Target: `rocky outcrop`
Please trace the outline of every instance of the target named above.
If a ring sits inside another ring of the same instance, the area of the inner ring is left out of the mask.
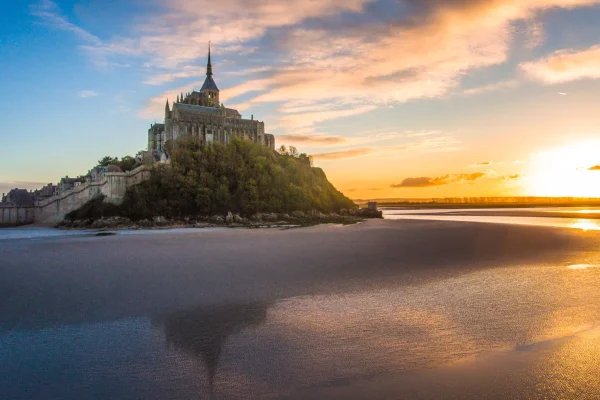
[[[258,213],[253,215],[248,219],[228,211],[227,215],[197,216],[191,216],[170,219],[163,216],[157,216],[151,219],[145,219],[134,221],[127,218],[117,216],[100,218],[95,220],[88,219],[84,220],[65,220],[58,227],[66,229],[97,229],[101,230],[114,229],[154,229],[180,227],[202,228],[212,226],[245,227],[253,228],[260,227],[292,227],[307,226],[325,223],[348,224],[356,223],[366,218],[382,218],[381,212],[367,209],[348,211],[345,215],[333,213],[327,214],[314,210],[309,212],[295,211],[291,213]]]

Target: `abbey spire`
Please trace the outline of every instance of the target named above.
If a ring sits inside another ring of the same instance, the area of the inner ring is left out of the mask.
[[[200,92],[204,98],[204,102],[207,106],[214,107],[218,107],[220,103],[219,102],[219,90],[213,78],[212,66],[211,59],[210,42],[209,41],[208,53],[208,57],[206,73],[206,77],[201,89],[200,88]]]
[[[206,75],[208,76],[212,76],[213,75],[212,70],[211,57],[210,46],[210,42],[209,40],[208,53],[208,58]]]

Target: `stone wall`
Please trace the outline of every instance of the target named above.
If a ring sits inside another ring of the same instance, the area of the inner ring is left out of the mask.
[[[149,168],[145,166],[141,166],[131,171],[123,173],[108,173],[104,175],[104,179],[98,182],[87,182],[50,198],[38,202],[32,207],[33,211],[30,223],[32,222],[48,224],[55,224],[61,222],[68,213],[77,209],[93,198],[101,195],[105,195],[105,201],[115,204],[119,204],[123,201],[127,188],[140,183],[149,178],[151,173]]]
[[[34,222],[34,207],[1,206],[0,207],[0,226],[16,226],[28,224]]]

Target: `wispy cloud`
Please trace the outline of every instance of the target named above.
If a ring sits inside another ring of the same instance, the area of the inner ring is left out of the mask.
[[[340,151],[324,153],[316,154],[312,155],[314,159],[328,160],[344,158],[355,157],[366,155],[372,152],[372,148],[355,148],[357,149],[352,149]]]
[[[288,142],[293,143],[310,144],[333,145],[337,145],[342,144],[348,142],[348,139],[340,137],[334,136],[318,136],[296,135],[279,135],[277,138],[278,142],[282,143],[286,143]]]
[[[536,61],[521,64],[521,67],[530,78],[548,84],[555,84],[568,82],[583,79],[600,79],[600,44],[583,50],[578,50],[570,49],[557,51],[546,57]]]
[[[84,98],[95,97],[99,95],[99,93],[95,91],[91,90],[83,90],[77,93],[80,98]]]
[[[227,0],[216,2],[205,0],[175,0],[163,3],[161,9],[130,28],[129,34],[102,40],[65,19],[53,3],[45,0],[32,12],[49,25],[74,33],[84,41],[83,49],[97,62],[128,64],[131,59],[139,60],[149,73],[143,82],[158,85],[182,78],[192,78],[200,72],[196,67],[205,56],[208,37],[213,40],[216,53],[227,57],[227,67],[222,70],[223,76],[245,70],[251,71],[247,84],[222,91],[228,101],[242,94],[248,95],[239,106],[241,110],[263,103],[276,103],[281,125],[289,135],[295,128],[315,125],[325,121],[368,112],[376,108],[417,99],[442,97],[459,87],[464,74],[474,70],[501,64],[506,61],[514,35],[514,24],[523,21],[529,24],[528,37],[539,44],[544,29],[534,18],[541,11],[553,8],[568,9],[600,3],[600,0],[499,0],[447,1],[326,0],[302,2],[291,12],[288,0]],[[146,118],[161,118],[165,98],[171,93],[164,92],[149,100],[148,105],[140,114]],[[466,90],[470,95],[515,87],[514,80]]]
[[[40,22],[47,24],[53,28],[73,33],[76,36],[83,41],[96,45],[101,45],[102,43],[99,37],[94,35],[82,28],[70,22],[62,15],[58,6],[53,2],[49,0],[44,0],[32,5],[30,9],[31,14],[39,18]]]
[[[467,89],[462,92],[466,95],[476,95],[484,93],[495,92],[515,88],[519,86],[519,81],[515,79],[510,80],[502,81],[478,87]]]
[[[600,171],[600,165],[595,165],[597,166],[593,166],[587,169],[590,171]]]
[[[477,173],[463,174],[449,174],[439,177],[432,178],[428,177],[405,178],[401,183],[391,185],[392,188],[421,188],[445,185],[455,183],[472,182],[485,176],[487,174],[483,172],[475,172]]]

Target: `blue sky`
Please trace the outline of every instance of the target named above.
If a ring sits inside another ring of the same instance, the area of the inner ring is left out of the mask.
[[[0,22],[0,76],[3,143],[0,160],[0,193],[16,186],[30,188],[65,177],[85,174],[103,155],[132,155],[145,147],[149,123],[162,120],[165,99],[200,86],[205,72],[207,41],[212,40],[215,78],[225,104],[264,121],[268,132],[276,134],[278,144],[292,144],[313,155],[337,187],[352,197],[429,197],[465,195],[600,195],[599,189],[574,188],[569,182],[578,181],[584,186],[597,186],[599,173],[587,169],[600,163],[600,158],[577,149],[600,149],[600,38],[600,0],[426,0],[329,0],[293,2],[286,0],[163,1],[117,0],[55,1],[5,2]],[[567,154],[558,173],[543,154]]]

